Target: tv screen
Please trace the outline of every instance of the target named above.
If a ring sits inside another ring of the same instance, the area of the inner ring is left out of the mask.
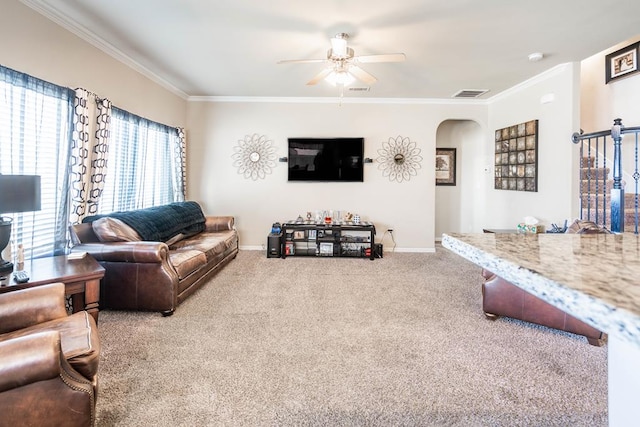
[[[364,138],[288,138],[288,181],[328,181],[363,182],[363,164]]]

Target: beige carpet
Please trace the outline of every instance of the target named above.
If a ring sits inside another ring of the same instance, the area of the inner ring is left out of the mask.
[[[99,329],[103,345],[97,426],[583,426],[607,426],[606,347],[590,347],[585,338],[513,320],[486,321],[481,310],[480,269],[439,246],[436,254],[392,253],[378,260],[318,258],[267,259],[262,252],[241,251],[236,259],[167,318],[155,313],[101,311]]]

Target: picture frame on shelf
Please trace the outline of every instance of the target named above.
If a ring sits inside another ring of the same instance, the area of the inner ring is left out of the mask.
[[[606,85],[607,84],[617,79],[639,72],[638,61],[640,42],[637,42],[611,53],[605,56]]]
[[[435,165],[436,185],[451,186],[456,186],[456,148],[436,148],[436,160]]]

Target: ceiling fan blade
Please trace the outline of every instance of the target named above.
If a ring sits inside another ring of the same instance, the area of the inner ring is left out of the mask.
[[[319,73],[306,83],[308,85],[315,85],[329,75],[333,70],[330,68],[325,68]]]
[[[392,54],[366,55],[362,56],[357,56],[353,59],[361,63],[387,62],[400,62],[405,61],[406,57],[404,53],[394,53]]]
[[[298,63],[318,63],[327,62],[327,59],[303,59],[299,60],[281,60],[277,62],[277,64]]]
[[[359,80],[368,85],[374,84],[377,80],[374,76],[359,67],[355,66],[356,65],[352,65],[348,68],[348,72],[350,73]]]

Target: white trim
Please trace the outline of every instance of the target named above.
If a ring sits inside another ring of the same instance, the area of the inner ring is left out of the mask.
[[[155,73],[118,49],[111,44],[96,35],[84,26],[64,15],[52,6],[41,0],[19,0],[24,4],[35,11],[74,34],[103,52],[148,78],[159,85],[183,99],[187,100],[190,96]]]
[[[253,245],[239,245],[239,250],[254,251],[264,251],[266,257],[266,250],[263,246]]]
[[[437,105],[487,105],[489,100],[479,100],[436,98],[362,98],[318,97],[269,97],[247,96],[188,96],[188,102],[207,102],[230,103],[297,103],[320,104],[333,104],[337,103],[346,104],[389,104],[422,105],[426,104]]]
[[[397,248],[396,246],[396,248],[389,251],[383,249],[383,253],[386,254],[392,254],[393,252],[402,253],[435,253],[436,251],[435,247],[433,248]]]
[[[565,71],[567,67],[569,67],[571,63],[562,63],[543,72],[535,76],[501,92],[492,97],[487,100],[489,104],[499,101],[506,97],[514,94],[524,89],[540,83]]]

